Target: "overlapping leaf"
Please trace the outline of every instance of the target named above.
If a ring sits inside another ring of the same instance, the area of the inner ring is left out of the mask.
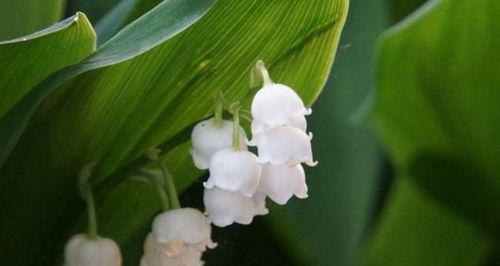
[[[310,104],[318,95],[328,75],[346,13],[347,2],[339,0],[319,1],[228,1],[220,0],[203,19],[185,32],[140,56],[128,61],[81,75],[65,83],[43,105],[38,111],[16,149],[5,165],[2,174],[4,180],[17,180],[6,197],[15,198],[29,190],[30,202],[20,202],[21,212],[9,207],[2,215],[16,215],[16,221],[34,220],[41,226],[24,231],[26,235],[53,235],[60,245],[82,210],[73,188],[75,174],[82,165],[90,161],[97,162],[95,181],[100,183],[109,175],[138,157],[151,147],[168,140],[193,123],[211,112],[211,97],[216,90],[223,89],[229,102],[240,100],[252,91],[248,82],[250,69],[258,58],[267,62],[275,81],[291,84]],[[146,226],[145,221],[158,211],[155,195],[148,192],[148,186],[133,186],[128,181],[114,190],[101,191],[101,218],[103,234],[116,237],[123,246],[133,238],[135,233]],[[187,145],[183,145],[168,153],[169,162],[177,180],[193,180],[199,173],[194,172],[187,153]],[[42,205],[52,208],[52,212],[34,214],[28,210]],[[20,223],[16,227],[26,229],[27,223]],[[141,243],[134,241],[133,246],[140,249]],[[140,215],[136,215],[138,206],[142,207]],[[50,217],[64,217],[64,221]],[[9,246],[19,242],[13,240]],[[150,30],[145,24],[143,30]],[[40,200],[33,205],[33,199]],[[36,178],[32,173],[40,173]],[[59,205],[62,200],[66,206]]]
[[[83,13],[79,13],[42,31],[16,39],[4,42],[0,42],[0,74],[0,118],[37,84],[52,73],[66,66],[77,63],[87,56],[94,50],[95,44],[95,35],[91,25]]]

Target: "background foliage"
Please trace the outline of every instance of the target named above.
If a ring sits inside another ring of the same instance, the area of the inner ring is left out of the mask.
[[[193,168],[188,153],[189,129],[193,123],[210,114],[211,96],[216,89],[223,89],[229,102],[242,98],[245,106],[256,88],[248,86],[248,73],[255,60],[263,58],[267,62],[274,80],[292,85],[310,105],[315,101],[324,86],[310,120],[310,128],[315,134],[313,145],[320,166],[307,170],[310,196],[309,200],[293,200],[285,207],[271,205],[271,214],[257,219],[252,226],[235,226],[213,232],[219,247],[204,256],[208,265],[372,265],[376,266],[407,265],[498,265],[498,241],[500,237],[500,182],[498,125],[500,34],[500,4],[494,0],[430,0],[396,0],[350,1],[349,15],[339,43],[348,3],[342,0],[314,1],[220,1],[100,0],[55,1],[42,5],[36,0],[7,0],[0,3],[0,160],[7,159],[0,171],[0,265],[52,265],[60,260],[61,248],[71,233],[82,230],[85,220],[82,203],[77,197],[74,177],[80,166],[90,161],[100,162],[93,182],[96,188],[101,234],[115,239],[121,244],[127,265],[136,265],[142,252],[141,247],[151,219],[161,209],[151,187],[137,179],[129,179],[132,170],[146,163],[141,154],[151,146],[160,145],[166,152],[162,159],[168,163],[180,188],[183,205],[201,207],[201,182],[204,174]],[[21,37],[45,28],[44,33]],[[155,13],[140,17],[156,6]],[[337,58],[331,72],[330,67],[337,52]],[[391,24],[396,25],[381,34]]]

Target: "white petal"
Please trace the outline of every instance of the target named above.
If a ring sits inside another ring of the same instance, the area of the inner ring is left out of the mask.
[[[222,189],[230,191],[237,191],[250,198],[256,191],[259,185],[261,170],[261,165],[258,163],[257,158],[253,153],[246,151],[236,151],[231,148],[220,151],[214,154],[209,165],[210,177],[204,184],[206,188],[212,188],[215,186]]]
[[[287,202],[294,194],[299,198],[307,198],[307,185],[305,179],[305,174],[303,168],[300,164],[293,167],[289,167],[285,165],[275,165],[267,164],[263,169],[260,190],[277,203],[282,205],[287,203]]]
[[[235,222],[242,224],[249,224],[252,222],[253,218],[258,212],[257,207],[252,197],[247,197],[237,192],[226,191],[216,187],[211,189],[205,189],[204,194],[204,202],[206,210],[212,223],[220,227],[225,227]]]
[[[122,260],[119,248],[113,240],[106,238],[99,237],[95,239],[90,239],[85,235],[79,234],[73,236],[66,245],[65,250],[65,266],[121,266]]]
[[[218,151],[225,148],[230,148],[232,144],[233,128],[233,122],[231,121],[224,120],[222,126],[218,127],[214,125],[214,119],[212,118],[197,124],[194,128],[191,135],[192,147],[191,153],[196,167],[203,170],[208,168],[211,156]],[[246,150],[247,148],[245,144],[246,136],[244,129],[240,127],[240,150]]]
[[[248,144],[254,146],[258,146],[259,162],[264,163],[269,163],[277,165],[285,164],[289,166],[293,166],[305,162],[307,165],[314,166],[318,163],[313,161],[311,144],[310,141],[312,135],[308,135],[299,129],[293,127],[283,126],[273,128],[255,136]]]
[[[205,215],[196,209],[190,208],[182,208],[180,209],[174,209],[160,214],[153,220],[152,232],[155,238],[158,243],[167,243],[177,238],[181,239],[188,244],[194,244],[205,241],[211,237],[211,227]]]
[[[265,215],[269,213],[269,211],[266,206],[266,195],[264,192],[258,191],[252,196],[252,199],[255,205],[255,214],[258,215]]]
[[[294,90],[285,85],[279,84],[275,84],[265,86],[257,92],[253,100],[251,109],[253,121],[252,122],[252,129],[255,134],[272,127],[285,125],[297,127],[305,129],[306,126],[300,117],[302,117],[311,113],[310,109],[306,108],[302,100]]]

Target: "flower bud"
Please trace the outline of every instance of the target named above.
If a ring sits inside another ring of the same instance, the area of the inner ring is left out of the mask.
[[[276,165],[267,164],[263,168],[260,190],[277,203],[283,205],[295,194],[298,198],[308,198],[307,192],[308,190],[305,178],[305,174],[302,166],[299,164],[295,166],[291,167],[284,165]]]
[[[210,162],[209,167],[210,177],[204,184],[205,187],[210,189],[216,186],[221,189],[231,191],[237,191],[250,198],[256,191],[259,185],[261,170],[261,166],[257,161],[257,156],[250,152],[246,151],[236,151],[229,148],[220,151],[214,154]]]
[[[214,119],[212,118],[198,123],[193,129],[191,137],[192,143],[192,148],[191,152],[195,166],[200,169],[203,170],[207,169],[211,158],[214,153],[225,148],[229,148],[232,146],[233,128],[233,122],[231,121],[223,120],[221,127],[214,125]],[[246,150],[247,148],[245,144],[246,136],[245,132],[240,126],[240,150]]]
[[[106,238],[99,237],[95,239],[91,239],[82,234],[77,234],[70,239],[66,245],[65,250],[65,266],[118,266],[122,265],[122,260],[119,248],[113,240]]]
[[[265,130],[278,126],[290,126],[299,128],[305,131],[306,129],[306,122],[304,117],[302,116],[311,114],[311,110],[305,107],[302,100],[295,91],[286,85],[278,84],[274,84],[270,85],[266,85],[256,93],[252,103],[251,110],[253,120],[252,123],[252,131],[254,135],[260,133]]]
[[[235,222],[242,224],[250,224],[252,221],[254,216],[267,214],[267,210],[265,207],[265,195],[259,194],[257,193],[255,197],[247,197],[238,192],[227,191],[215,187],[211,189],[205,189],[204,194],[204,203],[211,222],[220,227],[225,227]]]
[[[292,127],[284,126],[280,126],[268,130],[255,136],[248,144],[252,146],[257,146],[259,155],[258,158],[259,162],[264,163],[269,163],[277,165],[285,164],[288,166],[294,166],[300,163],[305,163],[310,166],[314,166],[318,163],[313,161],[312,150],[310,140],[313,138],[311,133],[307,134],[299,129]]]

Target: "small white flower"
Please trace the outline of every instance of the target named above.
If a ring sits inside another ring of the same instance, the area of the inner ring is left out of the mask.
[[[204,184],[205,187],[210,189],[215,186],[224,190],[239,192],[248,197],[250,197],[255,193],[258,188],[261,174],[261,165],[257,160],[257,156],[250,152],[246,151],[236,151],[230,148],[228,148],[215,153],[212,157],[209,166],[210,177]]]
[[[232,147],[233,127],[233,122],[231,121],[223,120],[223,124],[218,128],[214,123],[214,119],[212,118],[198,123],[193,129],[191,137],[192,143],[192,148],[191,152],[195,166],[203,171],[208,168],[210,160],[213,154],[222,149]],[[240,126],[240,150],[246,150],[247,148],[245,144],[246,136],[245,132]]]
[[[278,84],[273,84],[271,85],[266,85],[256,93],[252,103],[251,110],[253,120],[252,123],[252,131],[254,135],[260,133],[265,130],[278,126],[283,126],[285,125],[299,128],[305,132],[307,125],[304,116],[311,114],[311,109],[305,107],[302,100],[295,91],[286,85]]]
[[[287,126],[280,126],[268,130],[255,136],[248,144],[252,146],[257,146],[259,155],[258,158],[259,162],[264,163],[269,163],[277,165],[284,164],[288,166],[294,166],[300,163],[305,163],[310,166],[314,166],[318,163],[313,161],[312,150],[310,140],[313,138],[311,133],[307,134],[299,129]]]
[[[200,211],[190,208],[182,208],[168,211],[159,215],[154,219],[153,224],[152,233],[148,235],[144,244],[144,254],[141,260],[141,266],[196,266],[203,265],[203,261],[201,260],[202,254],[207,248],[213,248],[217,245],[211,241],[211,226],[207,218]]]
[[[308,198],[307,192],[308,190],[305,178],[305,174],[302,166],[299,164],[293,167],[289,167],[285,165],[276,165],[267,164],[263,168],[260,190],[266,194],[270,198],[277,203],[283,205],[295,194],[298,198]]]
[[[211,228],[210,223],[203,213],[196,209],[190,208],[181,208],[179,209],[175,209],[162,213],[155,217],[152,227],[152,232],[157,243],[167,243],[177,238],[179,238],[187,244],[195,244],[210,239],[211,233]]]
[[[99,237],[94,239],[88,238],[88,236],[81,234],[77,234],[70,239],[66,245],[65,250],[65,266],[118,266],[122,265],[122,257],[118,246],[113,240],[106,238]]]
[[[254,216],[267,214],[264,201],[266,196],[262,197],[262,194],[257,193],[255,197],[247,197],[238,192],[234,192],[223,190],[216,187],[210,189],[205,189],[204,194],[204,203],[211,222],[220,227],[225,227],[235,222],[242,224],[250,224],[252,221]]]

